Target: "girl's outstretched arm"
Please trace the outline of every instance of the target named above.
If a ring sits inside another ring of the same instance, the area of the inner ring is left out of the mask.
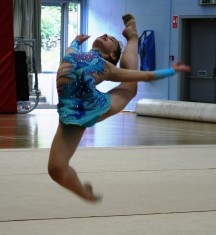
[[[171,68],[153,71],[143,71],[131,70],[119,68],[107,62],[110,72],[106,79],[107,80],[115,82],[136,82],[141,81],[148,82],[161,79],[167,77],[174,75],[177,72],[190,72],[190,67],[186,65],[179,62],[178,63],[174,63]]]
[[[72,41],[70,45],[66,50],[66,54],[68,54],[74,52],[78,52],[80,48],[80,45],[90,37],[90,36],[83,34],[79,35],[77,35],[73,41]]]

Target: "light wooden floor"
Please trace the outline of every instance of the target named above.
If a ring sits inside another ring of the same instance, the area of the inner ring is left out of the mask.
[[[143,145],[147,146],[160,145],[189,145],[216,144],[216,124],[212,123],[208,123],[188,121],[167,119],[147,117],[137,116],[133,113],[125,112],[117,115],[98,124],[93,127],[87,129],[79,146],[95,147],[124,146],[138,146]],[[0,148],[49,148],[56,130],[58,122],[58,116],[55,109],[37,109],[27,114],[0,114]]]

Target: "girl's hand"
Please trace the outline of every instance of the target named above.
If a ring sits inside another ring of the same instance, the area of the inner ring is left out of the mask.
[[[78,34],[75,38],[76,41],[77,39],[80,43],[81,44],[89,38],[90,38],[90,36],[83,34],[79,35]]]
[[[180,63],[182,62],[176,62],[178,63],[174,63],[171,67],[177,72],[182,72],[182,71],[186,72],[190,72],[191,71],[191,67],[187,65]]]

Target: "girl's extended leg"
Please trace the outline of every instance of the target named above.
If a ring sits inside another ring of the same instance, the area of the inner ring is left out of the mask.
[[[60,122],[55,136],[51,147],[48,166],[48,171],[52,179],[65,188],[80,196],[82,198],[92,202],[100,200],[100,197],[95,195],[90,184],[82,184],[79,179],[76,172],[73,168],[69,166],[69,162],[71,158],[76,150],[78,145],[85,130],[85,128],[83,127],[72,125],[65,125]]]
[[[126,18],[124,15],[123,18],[124,22],[126,26],[122,33],[125,38],[127,39],[127,43],[124,51],[121,58],[120,63],[120,67],[123,68],[127,69],[136,70],[138,69],[138,36],[137,34],[135,18],[131,15],[127,15]],[[109,90],[109,94],[111,94],[111,107],[109,111],[103,115],[100,121],[105,119],[121,111],[130,101],[136,94],[137,92],[137,82],[124,82],[110,91]]]

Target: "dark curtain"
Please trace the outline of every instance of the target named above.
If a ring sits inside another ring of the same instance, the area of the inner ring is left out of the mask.
[[[41,69],[41,58],[40,54],[41,44],[41,1],[39,0],[13,0],[13,8],[14,30],[14,37],[21,37],[27,39],[35,39],[36,41],[36,56],[38,60],[38,71],[42,70]],[[27,56],[32,57],[32,50],[23,46],[20,46],[19,50],[23,50],[27,52]]]

